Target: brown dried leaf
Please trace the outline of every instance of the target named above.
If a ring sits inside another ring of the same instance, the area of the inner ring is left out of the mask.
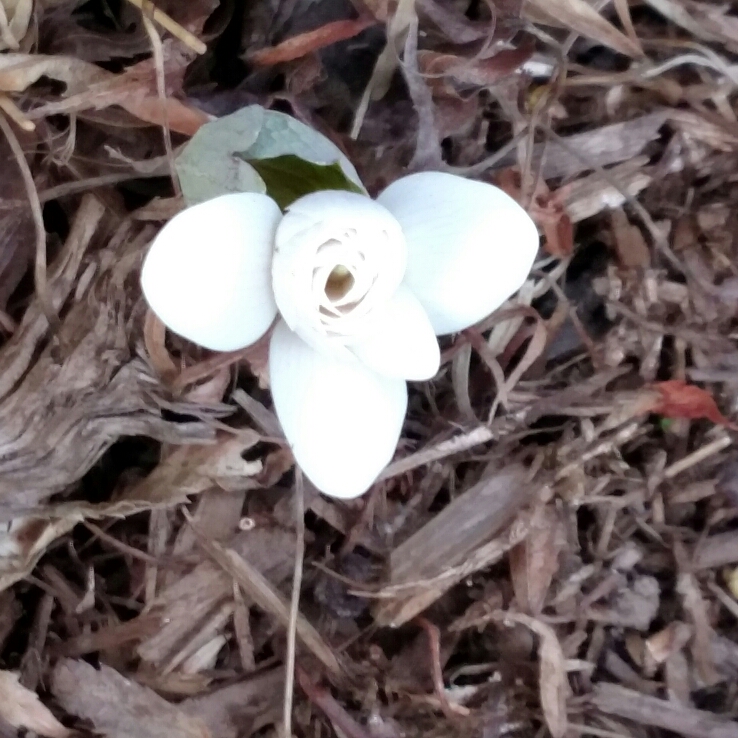
[[[457,44],[466,44],[486,38],[496,29],[491,29],[489,23],[471,21],[461,12],[436,0],[417,0],[416,4],[419,12],[429,17],[447,38]]]
[[[515,613],[505,613],[504,619],[520,623],[535,633],[541,639],[538,650],[541,705],[548,728],[554,738],[563,738],[568,729],[568,722],[566,704],[570,691],[566,668],[566,660],[557,636],[553,629],[547,624],[526,615]]]
[[[553,738],[562,738],[567,733],[568,723],[566,708],[566,702],[569,692],[569,688],[564,655],[560,644],[554,632],[550,627],[540,624],[535,630],[541,639],[539,650],[541,705],[545,719]]]
[[[582,132],[538,143],[533,146],[531,165],[534,171],[540,170],[544,179],[564,177],[568,179],[576,175],[597,167],[604,167],[621,162],[628,164],[641,153],[646,145],[657,138],[664,123],[675,115],[690,112],[661,108],[652,112],[624,121],[590,128]],[[500,159],[495,168],[499,169],[515,165],[517,161],[517,152],[511,152]],[[638,171],[648,164],[648,159],[637,164]],[[610,170],[610,175],[618,182],[617,170]],[[692,113],[692,118],[702,120],[701,116]],[[587,182],[584,187],[591,189],[592,183]],[[596,177],[602,181],[601,174],[595,173]]]
[[[690,572],[682,570],[678,575],[676,588],[682,599],[683,606],[691,621],[694,628],[694,635],[691,645],[692,655],[700,677],[705,684],[710,685],[715,684],[719,679],[715,666],[710,644],[715,633],[711,625],[707,603],[702,595],[695,575]],[[675,552],[678,562],[683,559],[684,553]],[[675,542],[675,550],[681,548],[680,542]]]
[[[640,229],[630,223],[625,213],[621,208],[611,211],[611,221],[616,251],[621,265],[627,269],[648,267],[650,263],[650,252]]]
[[[540,614],[548,591],[554,576],[559,568],[559,555],[566,545],[566,529],[555,509],[551,506],[541,506],[534,512],[531,523],[531,531],[525,541],[511,550],[509,557],[511,576],[516,598],[521,609],[534,616]]]
[[[532,21],[562,27],[592,39],[627,56],[634,57],[643,57],[643,51],[641,47],[607,21],[585,0],[526,0],[523,6],[523,14]]]
[[[240,490],[259,486],[252,480],[262,469],[261,461],[244,461],[242,454],[257,443],[261,437],[257,432],[245,428],[236,435],[220,435],[214,444],[204,445],[181,446],[173,451],[144,479],[124,492],[115,502],[122,513],[127,503],[139,504],[145,501],[154,506],[164,505],[169,506],[186,500],[189,495],[198,494],[209,488],[217,486],[227,490]]]
[[[66,93],[70,95],[82,92],[94,83],[107,79],[111,76],[108,72],[94,65],[72,57],[58,56],[48,56],[40,54],[8,53],[0,56],[0,90],[7,92],[21,92],[44,76],[63,83],[67,86]]]
[[[73,733],[61,724],[45,706],[41,703],[37,694],[31,691],[19,683],[19,678],[17,674],[3,670],[0,674],[0,718],[16,729],[25,729],[50,738],[67,738]]]
[[[188,715],[159,696],[154,691],[122,675],[114,669],[104,665],[98,670],[83,661],[61,660],[52,673],[51,689],[55,697],[67,712],[92,722],[96,731],[112,738],[210,738],[210,734],[205,725],[199,718]]]
[[[708,419],[715,423],[734,430],[738,429],[738,425],[733,423],[720,412],[713,397],[705,390],[697,386],[688,384],[682,380],[670,380],[653,384],[650,388],[656,392],[652,405],[644,411],[662,415],[669,418],[702,419]]]
[[[269,66],[284,62],[292,61],[337,42],[352,38],[376,22],[373,18],[364,17],[353,20],[340,20],[331,22],[319,28],[290,37],[274,47],[258,50],[247,55],[247,61],[259,66]]]
[[[156,94],[156,72],[150,59],[129,67],[123,74],[114,74],[87,62],[70,57],[15,53],[0,56],[0,90],[7,92],[21,92],[44,76],[64,83],[67,87],[64,101],[45,103],[28,115],[37,119],[52,114],[104,108],[118,104],[142,120],[157,125],[167,124],[171,130],[191,136],[210,118],[206,113],[189,106],[172,96],[163,100]],[[165,44],[165,72],[171,85],[176,74],[182,77],[189,57],[171,52],[171,44]]]
[[[564,203],[564,190],[552,192],[543,179],[539,179],[536,183],[529,209],[530,216],[543,232],[545,237],[544,248],[550,254],[560,258],[568,256],[572,253],[574,245],[573,240],[573,227],[571,219],[566,211]],[[509,169],[499,173],[497,180],[500,187],[519,202],[523,201],[520,187],[520,177],[518,171]]]
[[[501,50],[492,57],[480,59],[469,59],[451,54],[428,51],[418,51],[418,63],[420,71],[427,75],[445,75],[452,78],[462,85],[484,87],[489,86],[513,73],[532,56],[534,49],[533,44],[522,44],[518,48]]]

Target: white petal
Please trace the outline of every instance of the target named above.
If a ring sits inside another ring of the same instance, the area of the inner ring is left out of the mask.
[[[155,314],[174,332],[209,349],[227,351],[243,348],[256,341],[269,327],[277,313],[271,286],[271,260],[275,233],[281,216],[278,206],[266,195],[254,193],[239,193],[220,196],[184,210],[167,223],[155,239],[144,261],[141,278],[144,295]]]
[[[500,189],[488,184],[438,172],[423,172],[401,178],[387,188],[377,199],[400,221],[407,242],[408,260],[405,282],[425,308],[437,335],[459,331],[483,319],[504,302],[523,284],[533,264],[540,243],[536,226],[522,207]]]
[[[289,207],[277,230],[272,270],[275,298],[281,314],[291,329],[316,348],[335,349],[337,355],[346,354],[343,344],[366,324],[366,318],[373,308],[386,302],[395,292],[403,279],[406,263],[405,239],[399,223],[385,208],[366,196],[344,191],[319,191],[300,198]],[[331,276],[337,273],[346,275],[345,290],[332,294],[329,288]]]
[[[418,300],[407,287],[401,285],[389,303],[373,312],[370,330],[358,336],[349,346],[361,361],[379,374],[417,381],[431,379],[437,372],[440,365],[440,351],[438,341],[427,315]]]
[[[393,456],[401,432],[407,405],[407,388],[405,380],[380,376],[357,361],[343,361],[317,351],[309,346],[280,319],[271,338],[269,367],[271,390],[277,415],[297,462],[311,482],[325,494],[339,498],[355,498],[366,491]]]

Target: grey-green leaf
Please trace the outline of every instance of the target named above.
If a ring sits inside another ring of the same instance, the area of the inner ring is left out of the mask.
[[[190,140],[176,160],[176,167],[185,201],[188,206],[224,194],[239,192],[267,192],[267,184],[252,164],[257,160],[270,159],[292,156],[310,164],[340,171],[347,183],[356,187],[359,192],[366,192],[354,167],[337,146],[315,130],[288,115],[254,105],[205,124]]]
[[[360,188],[345,175],[338,162],[326,165],[313,163],[294,155],[284,155],[265,159],[250,159],[248,163],[256,170],[265,184],[267,192],[283,210],[300,197],[319,190],[346,190],[363,195],[364,190]]]

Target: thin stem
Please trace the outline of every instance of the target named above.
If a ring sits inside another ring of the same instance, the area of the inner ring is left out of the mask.
[[[296,546],[289,623],[287,634],[287,648],[285,668],[285,683],[283,709],[283,722],[284,738],[292,738],[292,711],[294,695],[296,639],[296,627],[299,610],[300,592],[303,578],[305,525],[304,481],[301,469],[296,466],[295,507]]]

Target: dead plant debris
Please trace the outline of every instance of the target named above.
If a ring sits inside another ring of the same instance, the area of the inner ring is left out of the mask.
[[[282,737],[286,655],[294,644],[293,735],[359,738],[467,737],[738,738],[738,463],[734,449],[738,399],[738,16],[731,4],[703,1],[467,0],[292,0],[288,2],[0,0],[0,115],[13,132],[0,147],[0,735],[223,738]],[[305,489],[304,575],[296,618],[289,605],[297,550],[292,463],[270,404],[264,343],[230,355],[204,352],[167,333],[147,311],[137,285],[141,259],[158,226],[184,206],[170,160],[204,122],[254,103],[289,113],[327,135],[348,154],[372,194],[412,167],[433,167],[497,183],[528,207],[543,236],[540,262],[519,294],[485,323],[444,341],[442,370],[432,383],[412,387],[405,433],[396,458],[365,498],[345,504]]]

